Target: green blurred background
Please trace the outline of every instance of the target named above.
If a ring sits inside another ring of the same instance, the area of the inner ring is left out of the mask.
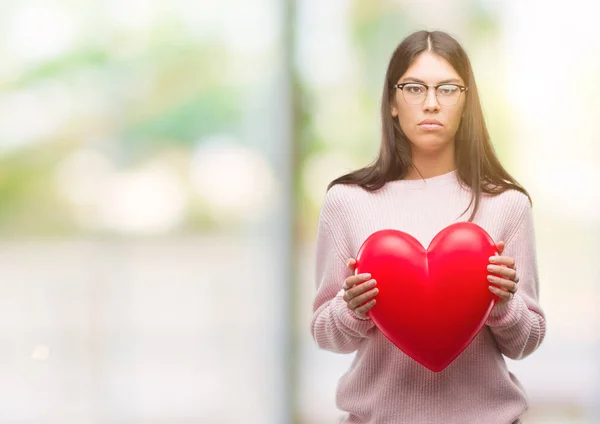
[[[533,194],[543,306],[549,318],[546,343],[530,358],[508,364],[527,388],[532,404],[526,423],[600,423],[600,320],[598,314],[600,271],[596,258],[600,253],[600,128],[596,124],[600,107],[600,36],[596,30],[597,4],[580,0],[564,3],[475,0],[388,1],[344,0],[200,0],[86,0],[0,2],[0,153],[0,423],[330,423],[336,420],[335,386],[354,356],[319,351],[308,333],[314,289],[313,262],[316,225],[326,186],[333,178],[372,161],[379,148],[379,104],[387,63],[395,47],[407,34],[420,29],[443,29],[458,38],[470,55],[493,143],[507,169]]]

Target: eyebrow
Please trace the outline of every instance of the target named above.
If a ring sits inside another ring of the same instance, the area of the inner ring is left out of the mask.
[[[439,81],[436,85],[440,84],[455,83],[460,84],[461,82],[460,80],[455,78],[450,78],[452,79],[448,79],[441,81]],[[412,81],[412,82],[416,82],[424,84],[426,84],[426,82],[417,78],[411,77],[407,77],[403,78],[403,82]]]

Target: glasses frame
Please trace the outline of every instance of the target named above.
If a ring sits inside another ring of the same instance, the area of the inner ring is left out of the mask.
[[[468,87],[457,84],[450,83],[446,83],[434,85],[428,85],[423,83],[417,82],[407,82],[403,83],[396,83],[393,87],[401,90],[403,99],[407,104],[414,105],[418,105],[423,104],[427,98],[428,92],[431,87],[435,89],[436,100],[440,106],[449,107],[453,107],[457,105],[460,100],[462,93],[468,91]],[[439,101],[438,96],[437,89],[442,86],[446,86],[448,85],[458,87],[460,90],[460,94],[455,104],[451,106],[442,105]],[[403,87],[406,85],[419,85],[427,88],[427,93],[424,99],[419,103],[409,103],[404,96]]]

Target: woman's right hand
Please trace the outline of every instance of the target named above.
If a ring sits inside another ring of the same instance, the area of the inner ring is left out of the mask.
[[[366,319],[370,318],[365,314],[375,305],[376,301],[374,298],[379,292],[377,288],[375,288],[376,283],[375,279],[371,279],[371,274],[366,273],[364,274],[352,275],[345,280],[343,287],[345,293],[343,298],[349,308],[361,319]],[[347,266],[354,272],[356,265],[355,259],[351,258],[347,261]]]

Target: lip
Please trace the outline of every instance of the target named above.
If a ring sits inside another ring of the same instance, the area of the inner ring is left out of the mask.
[[[443,125],[440,121],[433,119],[425,119],[419,123],[420,126],[427,125],[437,125],[441,127]]]

